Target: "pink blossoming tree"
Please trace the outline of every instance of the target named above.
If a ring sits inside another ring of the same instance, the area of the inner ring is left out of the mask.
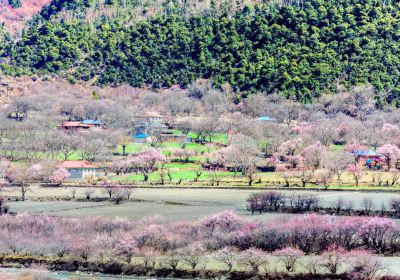
[[[286,247],[284,248],[276,251],[272,254],[275,256],[283,263],[287,272],[294,272],[299,260],[304,254],[301,250],[291,247]]]
[[[11,182],[18,186],[21,194],[21,200],[25,202],[26,194],[29,190],[30,184],[35,181],[38,180],[40,176],[41,166],[37,164],[35,164],[27,167],[18,167],[10,168],[7,173],[7,177],[9,178]]]
[[[137,172],[142,174],[144,178],[144,181],[147,182],[149,177],[149,173],[150,173],[156,170],[156,164],[160,162],[165,162],[166,160],[165,156],[162,154],[157,150],[153,148],[151,148],[146,150],[130,156],[129,161],[131,167]]]
[[[70,173],[64,168],[60,167],[53,171],[53,172],[49,177],[49,179],[50,181],[59,185],[66,179],[70,177]]]
[[[388,172],[393,165],[395,161],[399,159],[400,155],[400,150],[396,145],[390,144],[385,144],[377,149],[377,153],[381,155],[384,159],[386,166]]]
[[[363,175],[363,171],[360,165],[358,164],[350,164],[346,169],[347,172],[353,177],[356,187],[358,187],[359,186],[359,182]]]

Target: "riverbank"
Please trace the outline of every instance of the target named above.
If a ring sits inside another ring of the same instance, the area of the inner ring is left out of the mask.
[[[147,280],[151,279],[164,280],[178,280],[199,278],[212,279],[220,279],[218,275],[224,272],[215,272],[214,269],[207,272],[197,273],[193,274],[193,271],[180,271],[175,273],[176,275],[185,276],[184,278],[168,277],[164,276],[167,271],[163,270],[164,277],[155,276],[155,274],[149,273],[145,275],[126,275],[126,271],[121,274],[116,274],[118,271],[103,273],[99,271],[93,271],[87,270],[95,268],[93,264],[87,264],[86,268],[77,262],[69,263],[62,263],[58,262],[53,264],[43,261],[43,259],[36,259],[34,263],[34,268],[29,268],[30,264],[22,258],[8,258],[8,264],[4,263],[0,265],[0,276],[16,276],[16,280],[20,280],[17,276],[27,275],[45,275],[51,279],[60,280],[85,279],[86,280]],[[334,276],[330,275],[310,275],[302,273],[295,275],[288,275],[284,273],[274,273],[267,275],[263,273],[254,279],[324,279],[350,279],[344,274]],[[386,269],[380,274],[383,275],[395,277],[400,277],[400,268],[397,263],[400,263],[400,257],[381,257],[380,260]],[[233,272],[230,279],[236,279],[241,280],[246,279],[250,279],[255,275],[247,274],[240,272]],[[129,272],[137,272],[139,270],[131,270]],[[109,264],[109,267],[115,267],[115,265]],[[45,264],[49,265],[46,270]],[[145,273],[143,269],[140,273]],[[251,277],[249,278],[239,278],[241,277]]]
[[[34,277],[38,278],[38,276],[46,279],[47,280],[70,280],[74,279],[97,280],[148,280],[148,277],[136,277],[119,275],[108,275],[97,273],[88,273],[77,271],[73,272],[61,271],[50,271],[45,269],[35,268],[20,268],[13,266],[8,267],[0,267],[0,277],[7,277],[6,279],[11,280],[19,280],[26,279],[28,276],[33,278]],[[171,278],[167,279],[157,279],[160,280],[172,280]],[[172,279],[175,280],[182,280],[180,279]]]

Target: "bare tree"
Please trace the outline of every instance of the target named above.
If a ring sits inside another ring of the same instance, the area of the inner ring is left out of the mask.
[[[390,171],[389,178],[385,180],[386,187],[387,185],[388,187],[393,186],[398,183],[400,178],[400,174],[399,171],[396,170],[391,172]]]
[[[320,169],[316,175],[317,181],[321,184],[324,189],[328,189],[331,184],[333,180],[333,175],[332,171],[326,169],[322,169],[321,171]]]
[[[132,138],[126,135],[120,135],[118,139],[118,144],[121,145],[122,149],[122,156],[126,156],[127,155],[126,150],[127,146],[131,143],[132,143]]]
[[[363,209],[367,215],[371,215],[370,214],[374,207],[374,203],[372,199],[370,198],[365,197],[361,202],[361,205]]]
[[[92,196],[95,192],[95,189],[93,188],[86,188],[84,192],[84,194],[87,200],[90,200]]]
[[[40,173],[41,168],[40,165],[35,164],[27,167],[15,167],[8,170],[8,171],[7,177],[10,179],[11,183],[12,183],[18,186],[21,194],[21,200],[25,202],[26,194],[30,189],[31,183],[38,179],[39,179]]]
[[[354,99],[354,109],[353,113],[363,122],[366,118],[368,114],[372,113],[375,107],[374,94],[375,91],[372,85],[363,85],[361,86],[356,86],[352,88],[350,92],[352,95]]]
[[[159,148],[165,143],[166,139],[162,129],[157,127],[153,127],[155,128],[151,128],[148,133],[150,134],[150,146],[154,148]]]
[[[78,147],[78,143],[79,139],[74,135],[69,135],[62,132],[55,135],[54,134],[55,137],[50,145],[54,146],[53,150],[58,150],[63,160],[67,160],[74,154]]]
[[[226,247],[216,252],[214,256],[216,258],[215,259],[224,264],[228,267],[228,271],[231,272],[233,268],[233,266],[237,263],[238,257],[238,253],[236,249],[234,248],[233,248]]]
[[[305,167],[297,169],[294,173],[294,178],[300,180],[301,184],[302,187],[306,187],[307,184],[311,182],[311,181],[314,177],[314,173],[313,170],[311,170]]]
[[[201,141],[207,141],[211,142],[213,135],[217,132],[218,122],[216,119],[212,118],[201,118],[203,119],[199,119],[192,123],[192,125],[191,130],[196,134],[198,139]]]
[[[194,243],[184,250],[182,252],[182,261],[185,263],[190,266],[193,271],[201,264],[205,262],[205,260],[203,256],[202,255],[205,251],[204,247],[202,245]]]
[[[21,121],[25,119],[28,115],[28,113],[31,107],[31,103],[29,99],[24,96],[21,96],[14,98],[11,103],[9,117],[14,119],[18,121]]]
[[[75,188],[71,188],[70,191],[72,199],[75,199],[76,197],[77,189]]]
[[[342,197],[339,197],[339,198],[335,200],[335,201],[331,203],[331,207],[335,210],[336,214],[339,215],[341,211],[342,211],[345,206],[346,202]]]
[[[331,172],[336,175],[338,181],[342,180],[341,179],[342,174],[345,172],[348,165],[352,163],[353,161],[352,157],[346,154],[343,154],[335,152],[329,152],[324,155],[322,161],[323,166]]]

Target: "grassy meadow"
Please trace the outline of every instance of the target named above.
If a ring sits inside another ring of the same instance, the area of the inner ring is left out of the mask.
[[[50,188],[34,186],[27,195],[27,201],[9,201],[11,211],[19,213],[40,213],[59,216],[90,217],[98,216],[115,217],[124,217],[132,219],[139,219],[154,216],[162,216],[166,221],[197,220],[207,215],[229,209],[246,218],[261,220],[267,220],[281,217],[288,214],[265,213],[261,215],[257,214],[253,216],[246,210],[246,199],[251,193],[258,192],[263,190],[219,189],[195,189],[161,188],[134,188],[130,201],[125,201],[118,205],[107,200],[107,194],[100,188],[96,188],[91,199],[101,201],[87,201],[84,194],[85,188],[77,188],[76,197],[72,200],[71,188],[60,187],[56,188]],[[385,193],[342,191],[321,192],[313,191],[305,192],[317,195],[322,199],[322,204],[328,206],[340,197],[354,201],[354,208],[361,208],[361,201],[365,198],[373,198],[375,209],[380,209],[382,203],[388,203],[391,198],[400,198],[400,194],[394,193]],[[18,196],[18,188],[8,190],[7,196]],[[301,191],[282,191],[286,193],[305,193]]]

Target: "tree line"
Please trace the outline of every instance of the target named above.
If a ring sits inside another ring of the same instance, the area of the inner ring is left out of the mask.
[[[4,259],[18,261],[29,255],[29,260],[39,259],[45,255],[48,262],[72,269],[80,264],[81,269],[89,269],[97,271],[129,274],[140,273],[156,274],[160,268],[164,269],[164,275],[178,275],[179,271],[185,269],[197,276],[205,278],[208,272],[206,264],[212,259],[217,260],[222,272],[231,274],[240,269],[251,273],[246,279],[253,277],[266,277],[256,279],[269,279],[277,273],[277,266],[266,266],[267,263],[276,264],[287,273],[292,273],[301,268],[310,275],[330,274],[334,280],[336,275],[342,275],[341,279],[378,279],[384,267],[376,257],[375,253],[395,254],[399,252],[399,226],[392,220],[374,217],[343,218],[339,219],[327,216],[319,216],[314,214],[301,216],[287,220],[260,223],[248,222],[228,210],[204,218],[198,221],[190,222],[165,223],[157,219],[149,219],[134,221],[123,219],[92,218],[80,219],[65,217],[59,217],[20,215],[14,216],[4,215],[0,217],[1,231],[3,237],[0,242],[0,251]]]
[[[399,53],[398,20],[394,15],[400,10],[397,5],[376,0],[331,1],[308,1],[299,5],[262,4],[244,8],[239,12],[232,14],[225,13],[214,15],[206,12],[188,16],[173,12],[157,14],[139,22],[128,21],[123,16],[101,17],[89,23],[75,18],[70,20],[48,21],[31,25],[19,39],[7,46],[4,55],[11,62],[2,64],[3,72],[10,74],[35,73],[56,73],[66,75],[73,83],[76,79],[95,81],[100,85],[117,85],[125,83],[135,86],[150,85],[157,88],[179,84],[185,87],[197,78],[211,78],[217,87],[229,83],[239,97],[255,92],[272,93],[276,92],[306,102],[327,92],[333,92],[337,90],[335,81],[340,80],[347,86],[365,83],[371,83],[376,90],[376,98],[388,102],[396,102],[399,88],[398,71],[400,66]]]
[[[295,194],[288,195],[278,191],[267,191],[260,193],[255,193],[249,196],[247,200],[247,209],[253,215],[258,212],[260,214],[267,212],[277,212],[302,213],[316,213],[334,215],[361,216],[380,216],[398,218],[400,215],[400,199],[394,198],[385,203],[378,205],[370,198],[363,198],[357,206],[352,200],[346,200],[341,197],[329,203],[325,203],[319,196],[312,194]]]

